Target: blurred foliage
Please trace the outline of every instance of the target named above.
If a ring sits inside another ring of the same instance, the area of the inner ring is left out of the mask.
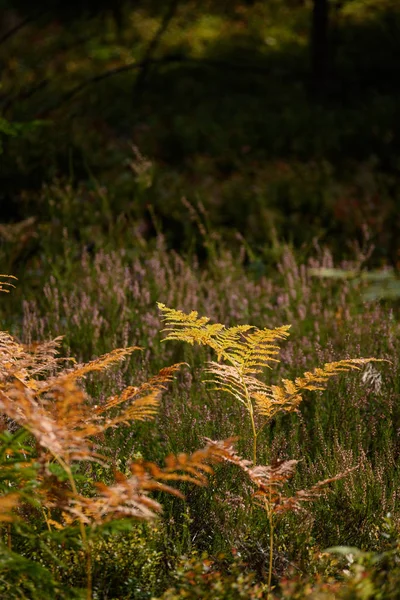
[[[310,3],[273,1],[200,3],[190,0],[163,4],[156,1],[81,3],[49,2],[37,13],[30,14],[30,3],[4,3],[0,60],[2,67],[0,106],[2,113],[2,221],[13,221],[34,216],[53,227],[43,186],[54,186],[54,181],[68,182],[74,196],[96,194],[96,198],[79,202],[93,208],[93,231],[129,218],[139,221],[146,237],[154,235],[154,213],[174,248],[189,249],[194,231],[182,213],[181,197],[204,204],[213,227],[229,237],[231,229],[238,230],[256,248],[272,242],[275,235],[297,246],[317,238],[342,252],[348,239],[360,238],[362,226],[367,225],[376,244],[376,262],[399,262],[397,240],[400,229],[397,186],[400,155],[398,138],[400,94],[398,68],[400,12],[397,2],[349,0],[332,5],[330,31],[332,53],[328,79],[322,94],[313,95],[309,59]],[[144,182],[132,168],[132,144],[152,164],[151,177]],[[62,208],[61,224],[71,230],[75,216]],[[120,15],[111,14],[117,7]]]
[[[311,269],[310,273],[316,276],[341,280],[350,280],[353,284],[361,289],[362,296],[365,301],[375,301],[381,299],[395,300],[400,298],[400,279],[393,269],[389,269],[370,271],[364,271],[358,272],[354,270],[350,270],[330,268],[320,268],[318,269]]]
[[[205,552],[200,556],[194,552],[191,557],[182,557],[173,574],[174,587],[170,587],[158,600],[177,600],[183,598],[206,600],[213,600],[217,597],[221,600],[238,600],[242,598],[252,600],[265,598],[265,586],[255,582],[255,574],[250,572],[235,551],[233,555],[228,561],[224,555],[218,555],[217,560],[210,558]]]

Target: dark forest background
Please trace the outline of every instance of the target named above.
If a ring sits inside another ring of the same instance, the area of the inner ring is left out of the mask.
[[[398,266],[400,145],[400,6],[396,0],[184,1],[160,2],[156,0],[62,2],[51,0],[34,5],[26,0],[1,0],[0,32],[1,222],[14,224],[25,220],[22,255],[36,256],[46,235],[54,237],[54,244],[65,226],[81,244],[101,245],[112,230],[121,243],[132,226],[147,238],[162,230],[170,247],[185,251],[196,245],[196,227],[182,198],[205,211],[209,227],[234,244],[238,232],[262,258],[279,239],[296,245],[327,244],[341,257],[346,254],[349,242],[363,239],[366,231],[375,248],[374,263]],[[7,228],[9,236],[21,231]]]

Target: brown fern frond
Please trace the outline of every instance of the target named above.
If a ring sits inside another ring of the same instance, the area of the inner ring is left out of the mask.
[[[247,472],[248,469],[252,467],[253,463],[237,454],[234,444],[239,438],[238,437],[234,437],[221,441],[215,441],[206,437],[202,439],[207,443],[207,445],[215,449],[216,460],[220,462],[228,462],[237,466]]]
[[[221,448],[219,456],[227,462],[237,466],[248,476],[250,480],[256,487],[256,491],[253,495],[258,501],[266,497],[271,507],[279,504],[281,500],[281,489],[293,475],[299,461],[295,460],[277,461],[275,464],[266,466],[254,465],[251,461],[244,459],[237,454],[232,443]],[[209,443],[219,444],[219,442],[211,442],[211,440],[205,439]],[[264,502],[260,505],[265,508]],[[226,441],[231,442],[231,440]]]
[[[170,485],[170,482],[186,481],[202,486],[206,485],[207,481],[206,475],[212,474],[213,470],[209,463],[221,461],[230,452],[231,440],[219,442],[210,442],[202,449],[196,451],[191,455],[181,454],[167,457],[165,461],[165,467],[160,467],[154,463],[142,461],[132,463],[130,467],[132,475],[128,477],[121,473],[116,472],[116,483],[111,486],[97,484],[99,495],[93,498],[88,498],[72,494],[68,505],[62,508],[65,512],[87,524],[98,524],[119,518],[152,519],[162,510],[161,505],[149,496],[150,492],[161,491],[183,498],[182,492]]]
[[[100,524],[117,519],[124,518],[132,518],[142,520],[149,520],[154,518],[162,509],[160,504],[156,501],[148,496],[142,489],[139,481],[132,478],[128,478],[119,473],[118,482],[110,487],[100,483],[96,485],[100,494],[94,498],[89,498],[79,495],[72,497],[68,505],[63,508],[64,513],[77,520],[88,525]]]
[[[40,394],[58,385],[63,385],[69,381],[75,381],[84,378],[88,373],[97,372],[102,372],[114,365],[124,360],[136,350],[142,350],[138,347],[134,346],[133,347],[121,348],[116,349],[94,360],[84,364],[78,364],[72,369],[61,373],[52,378],[48,379],[45,385],[40,390]]]
[[[62,459],[65,463],[69,464],[74,460],[93,460],[96,456],[93,450],[93,444],[90,437],[102,430],[91,415],[89,405],[85,403],[85,397],[82,391],[71,382],[66,386],[55,391],[53,395],[43,398],[39,401],[35,393],[20,382],[15,382],[13,387],[6,393],[0,389],[0,410],[16,423],[33,434],[42,450]]]
[[[16,520],[17,516],[13,511],[18,505],[20,501],[20,495],[15,492],[0,496],[0,523],[10,523]]]
[[[65,380],[63,384],[55,387],[45,393],[39,395],[19,381],[15,381],[13,387],[6,393],[0,389],[0,410],[16,423],[31,432],[44,452],[49,452],[67,464],[79,460],[102,460],[95,451],[94,437],[111,427],[134,420],[142,420],[153,418],[158,407],[160,391],[156,390],[146,396],[139,398],[119,414],[111,418],[98,414],[93,410],[91,401],[83,390],[73,380]]]
[[[119,424],[128,424],[133,421],[142,421],[150,419],[153,419],[157,412],[159,406],[160,394],[159,390],[154,390],[154,391],[145,396],[136,399],[119,414],[115,418],[106,419],[105,424],[105,428],[114,427]]]
[[[237,466],[245,473],[256,488],[253,496],[260,507],[269,511],[273,514],[277,514],[292,511],[299,511],[302,507],[302,503],[312,501],[329,492],[328,485],[347,476],[360,467],[357,466],[350,468],[332,477],[318,482],[307,490],[297,490],[293,496],[286,496],[283,492],[283,488],[293,476],[300,461],[296,460],[289,460],[277,461],[271,465],[261,466],[244,459],[237,454],[232,444],[232,440],[227,440],[223,442],[214,442],[205,438],[209,445],[214,444],[219,451],[218,458]]]
[[[58,352],[62,337],[58,337],[53,340],[35,345],[33,349],[16,341],[11,335],[6,332],[0,332],[0,389],[6,389],[12,385],[15,378],[31,389],[38,389],[45,384],[36,379],[39,375],[53,371],[59,368],[60,363],[71,359],[61,359],[56,356]]]
[[[59,336],[51,340],[28,346],[23,345],[24,350],[28,352],[33,364],[31,368],[29,368],[29,378],[35,377],[59,368],[64,362],[75,362],[75,359],[71,357],[67,358],[61,357],[57,357],[64,336]]]
[[[139,386],[129,386],[119,395],[111,397],[104,405],[97,408],[97,412],[101,414],[128,401],[136,400],[142,396],[151,394],[154,392],[159,393],[166,389],[167,384],[171,382],[179,369],[184,363],[177,363],[175,364],[161,369],[158,374],[157,374]]]
[[[134,420],[143,420],[153,418],[157,410],[160,394],[173,377],[180,365],[175,365],[163,369],[148,381],[137,387],[131,386],[122,392],[119,396],[112,398],[99,410],[93,409],[93,402],[77,382],[89,373],[103,371],[132,353],[137,347],[119,349],[86,364],[67,370],[59,371],[59,358],[56,355],[61,338],[45,343],[27,347],[20,344],[9,334],[0,331],[0,411],[15,423],[29,431],[35,437],[42,454],[49,453],[67,465],[76,460],[100,460],[101,458],[94,450],[94,437],[111,427]],[[58,370],[57,374],[43,380],[39,377],[48,370]],[[104,413],[116,408],[124,403],[125,407],[116,414],[109,416]]]
[[[297,490],[294,495],[289,497],[280,494],[278,498],[275,500],[273,508],[275,514],[282,514],[290,511],[297,512],[303,509],[303,503],[314,501],[320,497],[327,494],[330,490],[327,486],[332,483],[346,477],[360,467],[356,466],[334,476],[318,482],[313,486],[307,490]],[[265,490],[261,494],[266,495]],[[259,491],[257,495],[261,495]]]

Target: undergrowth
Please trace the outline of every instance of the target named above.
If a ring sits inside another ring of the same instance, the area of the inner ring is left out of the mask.
[[[223,316],[224,302],[216,295],[207,297],[203,292],[231,258],[222,255],[202,282],[192,274],[193,267],[177,256],[160,255],[156,249],[151,261],[125,268],[123,255],[99,255],[93,262],[85,256],[75,285],[61,288],[54,279],[43,297],[48,306],[43,317],[38,299],[25,303],[24,343],[2,332],[2,369],[1,408],[3,413],[2,456],[3,466],[1,516],[3,522],[1,584],[5,598],[39,597],[148,598],[157,593],[168,597],[202,597],[204,584],[211,594],[221,593],[223,598],[256,597],[287,597],[288,591],[301,597],[328,598],[332,590],[360,589],[358,561],[348,569],[340,560],[322,553],[322,548],[341,544],[366,548],[372,553],[382,550],[378,524],[389,510],[396,514],[396,480],[390,480],[397,451],[394,438],[396,413],[393,395],[383,397],[384,377],[393,378],[397,367],[395,355],[374,343],[364,347],[392,361],[380,372],[366,359],[339,359],[330,347],[323,350],[317,326],[310,330],[304,317],[315,309],[302,279],[308,277],[287,252],[280,270],[287,314],[304,315],[293,329],[298,335],[304,325],[326,367],[298,377],[296,370],[314,357],[303,336],[303,353],[283,347],[277,369],[283,384],[264,383],[265,365],[276,358],[276,334],[287,329],[213,325],[196,314],[162,308],[170,328],[169,337],[206,344],[200,353],[164,351],[157,340],[161,325],[155,313],[151,316],[151,299],[168,276],[171,284],[169,301],[189,303],[188,292],[212,307],[211,314]],[[325,297],[325,310],[338,310],[332,325],[333,340],[343,331],[341,319],[354,318],[359,352],[365,319],[344,312],[353,291],[350,287],[340,299],[345,309],[335,306],[338,296],[331,281],[318,289]],[[310,402],[302,390],[320,390],[331,376],[362,364],[369,363],[359,382],[342,377],[320,397]],[[204,389],[199,377],[204,360],[209,360],[208,345],[220,358],[211,368],[217,390]],[[251,281],[246,274],[232,270],[234,286],[240,279],[258,295],[274,290],[266,279]],[[107,277],[125,280],[113,308],[107,300]],[[106,343],[104,336],[114,342],[122,341],[126,347],[96,358],[96,349]],[[99,334],[86,345],[98,324],[94,318],[86,334],[80,324],[86,310],[100,322]],[[159,497],[163,489],[163,516],[155,525],[137,526],[131,521],[153,520],[161,508]],[[363,578],[379,581],[380,559],[371,558],[371,568]],[[209,488],[192,488],[190,483],[206,484],[205,474],[212,474],[209,462],[219,462]],[[378,306],[370,307],[369,326],[382,327]],[[149,375],[161,358],[176,359],[173,367],[160,367],[158,375]],[[91,294],[92,272],[104,278],[100,293]],[[60,334],[60,326],[67,325],[67,339],[48,342],[42,338]],[[105,315],[113,310],[124,339],[112,334],[113,320]],[[362,398],[367,385],[377,404],[369,407]],[[155,466],[166,454],[182,452],[161,468]],[[84,361],[76,365],[71,358],[76,343],[79,348]],[[212,441],[239,435],[238,454],[230,441]],[[395,344],[393,320],[384,343]],[[252,461],[245,458],[255,425]],[[138,340],[147,342],[148,350],[135,352]],[[133,314],[140,316],[133,329],[126,327]],[[74,306],[69,323],[61,314]],[[206,449],[196,452],[195,448],[208,437]],[[325,485],[331,484],[332,494],[324,494]],[[139,272],[142,288],[134,287]],[[181,361],[194,365],[190,373]],[[133,386],[133,370],[140,381]],[[83,293],[82,278],[89,284]],[[65,359],[56,353],[62,346]],[[156,417],[156,428],[147,422]],[[179,488],[169,485],[179,479]]]

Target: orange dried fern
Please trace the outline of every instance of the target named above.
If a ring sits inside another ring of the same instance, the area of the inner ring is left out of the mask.
[[[292,495],[286,495],[284,488],[296,471],[298,460],[289,460],[277,461],[273,464],[265,466],[255,465],[250,461],[244,459],[237,454],[232,444],[229,446],[229,439],[222,447],[220,442],[213,442],[206,438],[207,443],[219,446],[219,458],[238,467],[247,475],[255,489],[253,496],[256,505],[266,512],[269,524],[269,548],[268,591],[268,599],[270,596],[272,575],[275,527],[278,519],[287,512],[297,512],[303,509],[303,503],[313,501],[329,492],[328,485],[348,476],[358,468],[358,466],[348,469],[332,477],[318,482],[307,490],[298,490]]]
[[[134,347],[115,350],[86,364],[65,368],[57,354],[61,337],[49,342],[25,346],[6,333],[0,331],[0,410],[5,426],[28,432],[33,439],[27,451],[22,452],[26,473],[35,472],[37,480],[29,489],[36,507],[41,507],[48,528],[61,528],[78,522],[86,554],[87,598],[91,598],[91,552],[86,529],[118,518],[153,519],[161,510],[161,504],[149,495],[156,490],[183,496],[173,484],[179,481],[185,481],[204,486],[212,469],[209,463],[220,459],[220,445],[212,443],[189,456],[184,454],[168,457],[164,468],[143,461],[131,464],[131,477],[117,473],[115,484],[108,486],[101,483],[97,484],[98,494],[88,498],[78,491],[74,473],[74,463],[85,461],[105,461],[95,450],[99,435],[109,428],[139,420],[152,419],[156,414],[160,395],[180,367],[180,363],[166,368],[141,385],[128,387],[119,394],[111,397],[101,406],[96,406],[80,382],[90,373],[102,372],[130,356],[138,348]],[[6,489],[0,497],[0,522],[10,523],[17,517],[16,510],[23,516],[23,507],[26,502],[29,481],[15,475],[21,468],[20,460],[13,471],[11,450],[4,446],[3,458],[10,468],[6,471],[12,490]],[[60,465],[68,478],[54,476],[54,462]]]
[[[130,465],[131,477],[116,472],[116,483],[110,487],[100,483],[96,484],[99,494],[91,499],[80,495],[73,495],[67,507],[64,508],[64,512],[84,523],[97,525],[117,518],[152,519],[163,510],[161,504],[148,495],[152,492],[166,492],[182,498],[183,494],[177,488],[173,487],[171,483],[184,481],[203,486],[207,484],[207,475],[214,473],[210,463],[217,462],[223,460],[231,445],[231,440],[220,442],[209,441],[206,446],[190,455],[185,454],[171,455],[166,458],[164,467],[160,467],[154,463],[143,461],[134,462]]]

